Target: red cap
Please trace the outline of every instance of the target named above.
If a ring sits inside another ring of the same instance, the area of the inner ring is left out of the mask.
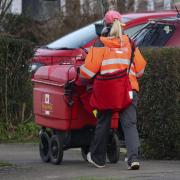
[[[113,23],[115,19],[117,19],[121,21],[122,16],[119,12],[112,10],[111,10],[107,12],[104,17],[104,20],[106,24],[112,24]]]

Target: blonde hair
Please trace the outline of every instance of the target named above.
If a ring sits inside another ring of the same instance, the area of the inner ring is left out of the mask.
[[[122,26],[121,22],[117,19],[115,19],[112,25],[109,35],[110,38],[119,38],[121,43],[122,43],[121,39],[122,41]]]

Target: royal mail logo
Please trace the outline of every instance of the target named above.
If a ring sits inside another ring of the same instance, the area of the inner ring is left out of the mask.
[[[49,104],[50,102],[50,95],[49,94],[45,94],[45,104]]]
[[[52,113],[53,109],[53,104],[51,102],[51,98],[50,94],[43,94],[42,103],[42,112],[46,115],[50,115]]]

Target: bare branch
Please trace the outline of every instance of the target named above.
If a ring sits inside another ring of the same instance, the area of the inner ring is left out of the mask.
[[[0,24],[2,20],[7,12],[11,5],[13,0],[0,0]]]

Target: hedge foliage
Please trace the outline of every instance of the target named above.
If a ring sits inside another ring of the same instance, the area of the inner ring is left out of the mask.
[[[77,20],[77,16],[63,16],[61,12],[60,12],[56,14],[51,19],[44,21],[38,21],[24,15],[25,14],[19,15],[7,14],[4,18],[3,20],[0,24],[1,28],[0,29],[0,34],[7,34],[16,37],[25,39],[31,41],[35,43],[39,46],[40,45],[46,44],[55,40],[75,30],[85,26],[86,25],[94,22],[101,17],[96,16],[78,16],[78,23]]]
[[[38,22],[33,20],[29,17],[22,15],[10,14],[6,14],[2,22],[1,23],[2,28],[1,29],[1,33],[6,32],[6,34],[9,34],[16,37],[25,39],[33,42],[38,43],[38,42],[40,38],[41,33],[41,29],[39,27],[39,23]],[[40,34],[38,38],[38,33]]]
[[[11,38],[6,36],[1,36],[0,39],[0,122],[4,121],[7,123],[15,124],[19,122],[23,122],[27,120],[32,114],[32,100],[31,96],[32,92],[29,69],[29,61],[33,54],[33,49],[34,45],[30,42],[26,40],[18,39]]]
[[[180,48],[151,48],[149,49],[141,49],[144,55],[148,62],[144,77],[140,81],[141,90],[139,96],[140,100],[139,101],[138,114],[139,128],[142,140],[142,151],[143,155],[147,158],[163,159],[167,159],[180,158],[180,63],[179,59],[180,55]]]

